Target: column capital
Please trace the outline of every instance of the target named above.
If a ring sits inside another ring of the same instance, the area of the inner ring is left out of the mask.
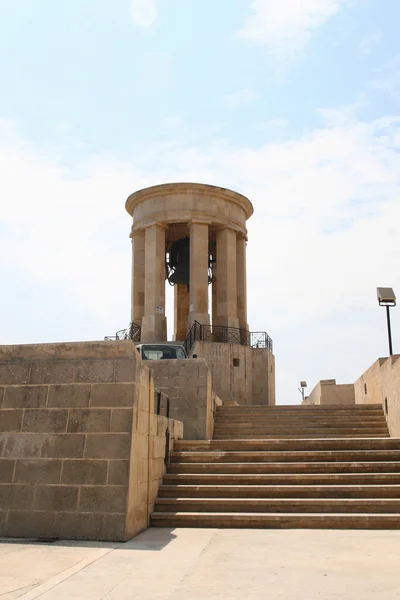
[[[237,235],[246,237],[247,240],[247,230],[244,231],[244,230],[235,224],[233,223],[227,223],[225,224],[220,224],[215,226],[215,228],[216,232],[220,232],[225,230],[229,230],[235,232]]]
[[[136,227],[132,226],[131,231],[129,237],[132,238],[140,234],[144,236],[145,232],[144,228],[140,227]]]
[[[188,224],[191,228],[192,225],[200,224],[207,225],[211,226],[212,222],[210,219],[198,217],[195,217],[188,222]]]
[[[161,221],[157,221],[153,220],[154,221],[149,221],[142,225],[143,230],[147,229],[154,226],[160,227],[160,228],[165,230],[168,229],[169,224],[166,222]]]

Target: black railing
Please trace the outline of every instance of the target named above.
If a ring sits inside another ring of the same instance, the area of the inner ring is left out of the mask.
[[[184,343],[185,350],[188,356],[196,340],[200,341],[226,343],[234,343],[255,348],[263,348],[273,352],[273,342],[266,332],[250,332],[244,329],[223,326],[203,325],[195,321],[190,330]]]
[[[155,388],[155,395],[156,413],[157,415],[161,415],[161,411],[162,399],[164,398],[166,404],[165,413],[166,418],[170,419],[170,400],[168,396],[163,392]]]
[[[127,340],[129,339],[137,343],[141,342],[140,341],[141,333],[141,327],[135,323],[131,323],[130,327],[126,329],[119,330],[114,336],[105,336],[104,341],[114,341]]]

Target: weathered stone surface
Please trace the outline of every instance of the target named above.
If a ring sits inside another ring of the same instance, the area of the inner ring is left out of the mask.
[[[23,385],[19,386],[7,386],[5,389],[3,408],[45,408],[47,401],[48,389],[48,385]]]
[[[123,432],[130,433],[132,430],[132,425],[133,415],[131,409],[113,409],[111,419],[111,432]]]
[[[128,485],[129,479],[129,460],[108,460],[108,474],[107,483],[111,485]]]
[[[0,431],[0,458],[0,535],[80,539],[125,540],[147,526],[149,509],[147,489],[149,484],[148,446],[155,446],[161,452],[158,435],[165,441],[165,427],[170,426],[172,438],[177,430],[173,422],[149,413],[149,397],[154,395],[154,386],[150,370],[142,362],[132,342],[120,343],[49,344],[41,345],[0,347],[0,357],[13,363],[13,368],[5,369],[7,385],[0,378]],[[163,470],[159,460],[153,474],[161,479]],[[150,420],[153,428],[151,437],[149,431]],[[128,488],[131,504],[127,505]],[[126,525],[129,512],[131,525]],[[75,383],[76,377],[84,382]]]
[[[12,483],[13,479],[15,467],[15,460],[2,458],[0,460],[0,483]]]
[[[67,431],[70,433],[76,433],[97,432],[95,433],[110,432],[111,410],[107,409],[96,409],[92,408],[90,409],[71,409],[69,413],[68,426]]]
[[[63,433],[66,431],[68,415],[68,410],[54,409],[49,410],[43,409],[27,409],[25,412],[22,427],[22,431],[26,432],[45,433]]]
[[[6,363],[0,362],[0,383],[3,385],[18,385],[27,384],[29,381],[29,377],[31,365],[28,363],[10,362],[12,361]]]
[[[62,484],[68,484],[103,485],[107,483],[107,472],[108,462],[105,460],[83,460],[77,459],[75,460],[64,460],[61,481]]]
[[[113,382],[114,374],[114,360],[95,360],[91,361],[87,360],[81,360],[76,363],[75,372],[75,382],[80,383],[88,382],[93,383],[105,382],[109,383]]]
[[[34,503],[34,507],[36,510],[57,511],[76,511],[78,506],[78,494],[79,488],[76,486],[69,486],[65,485],[61,486],[57,485],[37,485]]]
[[[50,511],[16,510],[10,510],[8,514],[7,528],[5,533],[7,536],[18,537],[32,537],[51,538],[56,537],[55,522],[55,513]]]
[[[33,362],[32,365],[29,382],[32,384],[66,384],[74,382],[75,361],[54,361]]]
[[[39,457],[42,449],[42,436],[37,434],[30,434],[28,433],[24,434],[18,433],[20,434],[0,434],[0,456],[6,458],[30,458]]]
[[[115,407],[119,408],[126,407],[131,407],[134,405],[136,396],[136,383],[114,383],[112,384],[93,384],[91,389],[90,406],[93,407]]]
[[[90,384],[59,384],[49,386],[48,403],[48,408],[67,408],[80,407],[84,408],[89,406],[89,401],[91,388]]]
[[[94,458],[125,459],[129,457],[130,450],[131,436],[128,434],[119,433],[121,434],[87,434],[87,438],[85,450],[85,458]]]
[[[0,432],[7,432],[11,433],[20,431],[22,422],[23,415],[23,411],[19,409],[10,409],[2,411],[0,421]]]
[[[10,509],[24,509],[32,507],[34,496],[34,486],[18,484],[4,484],[0,486],[0,507]]]
[[[69,434],[53,435],[49,434],[43,436],[43,444],[41,456],[44,458],[82,458],[85,445],[85,435],[81,434]]]
[[[105,539],[103,534],[104,524],[104,514],[88,513],[75,513],[57,512],[55,520],[55,529],[59,538],[93,540]]]
[[[14,482],[17,483],[38,483],[55,484],[60,482],[61,469],[62,461],[54,459],[19,459],[16,464]]]
[[[114,514],[104,514],[104,522],[103,539],[110,541],[124,541],[130,539],[126,532],[126,515]]]
[[[127,486],[109,486],[82,486],[81,491],[79,505],[79,512],[94,512],[125,513],[127,500]]]

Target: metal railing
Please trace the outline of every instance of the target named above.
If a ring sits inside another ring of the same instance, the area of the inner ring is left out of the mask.
[[[250,332],[244,329],[223,326],[203,325],[195,321],[190,330],[184,343],[185,350],[188,356],[196,340],[200,341],[224,343],[234,343],[255,348],[263,348],[273,352],[273,342],[266,332]]]
[[[155,389],[155,397],[156,413],[157,415],[161,415],[161,410],[162,400],[164,397],[166,405],[165,414],[166,418],[170,419],[170,400],[167,394],[156,388]]]
[[[117,331],[114,336],[105,336],[104,341],[114,341],[127,340],[129,339],[137,343],[140,343],[141,331],[141,327],[135,323],[131,323],[129,328],[124,329]]]
[[[167,394],[156,388],[155,387],[154,393],[155,391],[155,396],[156,414],[161,416],[161,410],[162,400],[164,397],[166,405],[165,410],[165,415],[168,420],[170,417],[170,400]],[[170,451],[170,434],[168,426],[165,432],[165,449],[164,462],[166,466],[169,463]]]

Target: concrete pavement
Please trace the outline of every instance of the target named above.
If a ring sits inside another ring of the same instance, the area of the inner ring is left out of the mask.
[[[0,600],[34,600],[38,597],[42,600],[168,600],[253,600],[257,599],[292,600],[331,600],[335,599],[368,600],[398,600],[400,596],[400,531],[276,530],[165,529],[150,529],[126,544],[60,541],[53,543],[27,543],[20,540],[0,542]]]

